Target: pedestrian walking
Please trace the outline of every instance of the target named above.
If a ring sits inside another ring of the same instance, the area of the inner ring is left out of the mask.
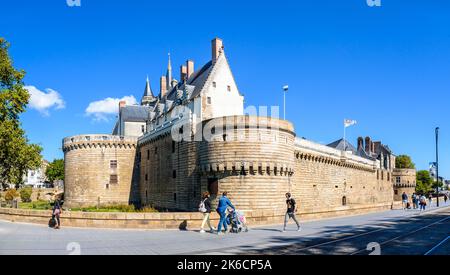
[[[287,193],[286,195],[286,199],[287,211],[285,217],[283,232],[287,231],[286,230],[287,223],[288,223],[290,219],[293,219],[295,222],[298,228],[297,232],[298,231],[301,232],[301,227],[296,217],[296,212],[298,211],[297,204],[297,203],[290,193]]]
[[[422,195],[420,198],[420,209],[421,211],[425,211],[426,209],[427,204],[427,200],[425,196],[426,195]]]
[[[219,200],[217,211],[217,212],[220,216],[220,218],[217,231],[218,235],[224,234],[222,232],[222,225],[226,234],[228,229],[226,216],[226,213],[229,207],[233,209],[234,210],[236,210],[232,203],[231,202],[228,198],[228,193],[224,192],[222,196]]]
[[[54,203],[53,210],[53,215],[55,222],[56,220],[56,224],[54,228],[55,229],[60,229],[61,224],[60,219],[60,217],[62,213],[61,201],[59,197],[60,196],[57,196]]]
[[[215,228],[211,226],[210,218],[211,210],[211,205],[210,194],[209,192],[205,192],[202,196],[202,200],[199,206],[199,210],[203,215],[203,221],[201,227],[200,233],[206,233],[204,229],[206,224],[207,225],[212,233],[215,229]]]
[[[432,194],[430,193],[428,198],[429,202],[429,206],[431,207],[432,206],[433,198]]]
[[[407,208],[408,202],[408,196],[405,191],[404,193],[403,191],[402,198],[402,202],[404,210],[408,209]]]
[[[412,197],[413,209],[417,209],[417,197],[416,193],[413,193]]]
[[[444,203],[447,204],[448,198],[447,194],[444,194]]]

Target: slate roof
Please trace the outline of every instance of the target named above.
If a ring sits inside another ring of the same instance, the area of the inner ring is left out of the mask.
[[[121,119],[126,122],[146,122],[149,116],[150,108],[146,106],[142,106],[134,105],[132,106],[126,106],[122,108],[121,113]]]
[[[336,141],[327,145],[327,146],[338,150],[345,151],[351,151],[354,155],[362,157],[368,159],[373,160],[377,159],[373,157],[368,155],[365,151],[364,149],[356,149],[350,142],[346,141],[345,142],[345,146],[346,150],[344,150],[344,139],[340,139]]]

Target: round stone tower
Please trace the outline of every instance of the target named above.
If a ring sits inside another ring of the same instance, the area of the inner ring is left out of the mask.
[[[106,135],[81,135],[63,139],[63,148],[65,160],[65,206],[70,208],[77,207],[83,207],[110,204],[122,204],[137,203],[138,199],[137,191],[138,187],[138,174],[135,167],[136,159],[136,154],[137,138]]]
[[[199,163],[202,174],[201,181],[203,190],[207,190],[215,196],[219,196],[225,191],[229,192],[229,196],[239,209],[246,210],[263,210],[284,209],[284,194],[290,191],[295,162],[294,149],[295,134],[293,125],[287,121],[266,117],[238,116],[232,116],[205,121],[205,132],[212,132],[211,141],[202,142],[199,151]]]

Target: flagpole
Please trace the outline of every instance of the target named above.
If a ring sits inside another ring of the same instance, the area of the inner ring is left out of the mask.
[[[344,123],[344,154],[346,151],[346,129],[345,120]]]

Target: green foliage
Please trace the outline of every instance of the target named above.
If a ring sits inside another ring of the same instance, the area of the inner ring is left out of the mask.
[[[396,168],[401,169],[415,169],[415,165],[412,161],[411,157],[407,155],[401,155],[396,158]]]
[[[22,202],[31,202],[31,198],[33,190],[32,187],[24,187],[26,188],[22,188],[19,193],[20,193],[20,197]]]
[[[429,171],[425,170],[422,170],[417,172],[417,183],[416,192],[420,194],[425,194],[431,192],[433,189],[433,180],[430,175]]]
[[[46,170],[45,174],[49,182],[53,183],[56,181],[60,180],[64,180],[64,160],[62,159],[57,159],[50,163]]]
[[[131,205],[126,205],[115,204],[111,205],[101,205],[97,208],[96,206],[80,208],[76,208],[70,209],[71,211],[80,212],[114,212],[133,213],[154,213],[158,212],[156,209],[148,207],[140,209],[136,209],[135,206]]]
[[[13,67],[13,63],[8,53],[9,45],[3,38],[0,38],[0,182],[5,190],[8,184],[13,184],[17,187],[23,183],[24,176],[28,170],[37,169],[41,164],[42,159],[41,154],[42,148],[38,145],[30,144],[20,123],[19,119],[19,115],[24,112],[28,103],[30,97],[28,92],[24,87],[23,78],[25,74],[24,70],[18,71]]]
[[[9,202],[10,202],[19,197],[20,197],[20,195],[17,191],[16,189],[9,189],[5,194],[5,200]]]
[[[35,202],[25,203],[20,203],[19,206],[20,209],[39,210],[50,210],[52,209],[52,205],[47,201],[41,200],[39,200]]]

